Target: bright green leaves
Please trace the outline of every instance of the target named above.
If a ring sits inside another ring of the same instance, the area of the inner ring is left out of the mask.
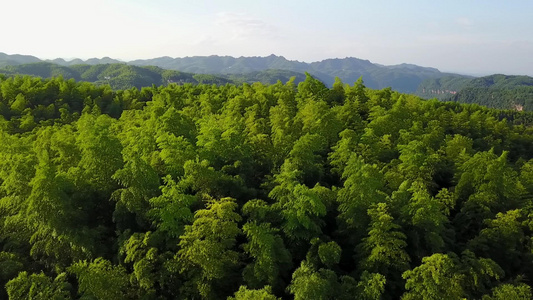
[[[424,143],[420,141],[414,140],[405,145],[399,145],[400,155],[399,159],[403,162],[398,167],[399,171],[403,176],[405,180],[421,180],[427,187],[432,187],[433,183],[433,176],[435,172],[435,166],[439,159],[439,157]]]
[[[407,300],[414,300],[419,299],[429,300],[448,299],[452,300],[457,299],[463,299],[466,295],[462,285],[464,279],[464,275],[456,271],[457,265],[452,258],[445,254],[438,253],[429,257],[425,257],[422,261],[422,265],[404,273],[403,276],[406,281],[405,287],[408,291],[403,295],[402,299]]]
[[[127,208],[127,210],[140,216],[147,210],[149,199],[156,196],[158,192],[160,178],[153,168],[141,158],[137,156],[131,156],[125,163],[122,169],[117,170],[112,177],[120,183],[125,188],[116,190],[114,194],[115,199],[120,203],[118,204]]]
[[[533,159],[531,159],[523,165],[521,169],[520,176],[520,180],[523,186],[524,186],[527,193],[527,197],[532,198],[533,198]]]
[[[35,176],[30,183],[32,191],[28,199],[27,215],[36,222],[39,222],[57,229],[62,228],[70,227],[69,222],[73,221],[72,215],[69,215],[73,210],[66,194],[63,189],[65,184],[61,177],[56,177],[56,173],[49,160],[48,154],[45,150],[41,155],[39,164],[36,170]]]
[[[317,100],[321,100],[327,98],[329,91],[327,87],[320,81],[316,79],[306,72],[306,77],[305,81],[298,83],[298,95],[301,100],[299,101],[306,101],[309,99]]]
[[[176,137],[175,135],[166,133],[159,136],[156,141],[158,146],[161,150],[159,156],[163,163],[165,172],[176,178],[179,176],[183,176],[184,172],[183,166],[186,161],[195,159],[197,155],[194,147],[187,139],[182,136]]]
[[[198,151],[202,158],[211,161],[215,167],[221,168],[226,165],[231,165],[238,161],[242,163],[247,163],[251,154],[249,146],[245,141],[244,126],[243,122],[232,121],[233,124],[217,115],[211,115],[200,120],[200,127],[197,138]]]
[[[108,116],[104,115],[97,117],[86,114],[79,120],[77,125],[79,134],[77,140],[78,145],[81,150],[82,157],[80,161],[79,166],[81,172],[80,176],[85,180],[98,189],[104,192],[110,193],[116,185],[112,179],[113,174],[122,167],[123,161],[121,153],[122,147],[119,141],[114,134],[112,126],[117,122]]]
[[[532,295],[531,287],[523,283],[515,285],[511,284],[503,284],[494,288],[491,296],[487,295],[483,296],[482,300],[507,300],[511,299],[522,300],[528,300],[533,298],[533,293]]]
[[[477,259],[473,252],[466,250],[462,254],[458,272],[465,275],[463,285],[466,291],[469,291],[470,298],[477,298],[483,294],[488,292],[491,286],[494,286],[495,282],[503,277],[505,273],[499,265],[493,260],[481,257]]]
[[[32,139],[28,137],[19,137],[10,135],[0,130],[0,140],[2,141],[0,144],[0,172],[2,196],[9,195],[27,196],[31,189],[27,186],[35,174],[35,166],[37,163],[37,157],[32,151]]]
[[[318,253],[321,262],[329,268],[331,268],[339,263],[340,261],[342,249],[341,248],[336,242],[332,241],[331,242],[319,244]]]
[[[361,280],[358,282],[356,290],[357,292],[357,299],[370,300],[378,300],[382,298],[382,295],[385,289],[386,280],[385,276],[378,273],[369,273],[368,271],[364,271],[361,276]]]
[[[183,166],[185,174],[179,184],[181,189],[189,189],[199,194],[205,194],[217,197],[233,196],[240,197],[246,196],[251,191],[245,188],[243,180],[240,176],[237,175],[233,176],[226,174],[222,171],[217,170],[209,164],[208,160],[199,161],[188,160]]]
[[[176,295],[180,292],[177,283],[177,263],[173,258],[174,254],[170,251],[164,252],[162,245],[165,240],[164,234],[148,232],[146,233],[136,233],[130,236],[124,243],[120,250],[121,253],[124,257],[124,263],[129,264],[133,267],[133,271],[130,275],[130,281],[132,285],[140,288],[139,294],[149,298],[154,296],[158,291],[163,290],[170,295],[172,294]]]
[[[308,241],[321,234],[321,228],[323,224],[321,217],[325,216],[327,212],[327,203],[324,198],[319,195],[319,190],[324,188],[318,185],[311,189],[306,186],[299,184],[286,186],[286,188],[279,186],[272,190],[269,196],[278,201],[273,205],[279,209],[284,219],[283,230],[291,239]]]
[[[18,300],[34,299],[37,300],[63,300],[72,299],[71,292],[70,293],[71,286],[66,280],[66,273],[59,274],[54,280],[42,273],[29,275],[25,271],[20,273],[17,277],[13,279],[6,284],[6,289],[9,299]]]
[[[291,284],[287,288],[288,292],[293,295],[295,300],[312,299],[343,299],[341,300],[353,299],[356,288],[356,282],[350,276],[337,276],[336,272],[330,269],[321,268],[317,270],[316,266],[315,266],[307,260],[303,260],[299,268],[298,268],[293,272]]]
[[[364,257],[361,261],[361,266],[366,270],[386,275],[389,273],[388,269],[398,270],[402,271],[408,268],[410,259],[405,250],[407,245],[405,234],[400,231],[401,227],[393,222],[394,220],[389,214],[387,205],[384,203],[379,203],[368,210],[368,214],[371,219],[367,237],[363,238],[360,246]]]
[[[153,219],[156,227],[171,238],[176,238],[183,234],[185,224],[190,223],[193,219],[193,214],[190,207],[198,201],[195,196],[183,194],[177,183],[168,176],[164,179],[166,184],[161,187],[162,194],[149,200],[152,208],[148,213],[149,217]]]
[[[306,134],[299,139],[295,144],[289,156],[281,167],[280,173],[275,175],[274,183],[276,184],[269,193],[269,197],[275,200],[273,207],[278,210],[283,217],[284,221],[282,226],[285,234],[294,240],[307,241],[320,235],[323,222],[321,219],[325,216],[335,197],[334,193],[329,189],[322,186],[317,183],[322,175],[324,167],[320,153],[323,149],[325,140],[323,138],[315,134],[314,135]],[[309,186],[315,186],[310,189]]]
[[[485,221],[486,227],[481,230],[479,235],[469,241],[467,247],[480,256],[489,257],[501,265],[504,270],[508,273],[513,272],[513,269],[525,272],[533,266],[530,260],[531,254],[524,255],[526,238],[523,226],[524,222],[524,218],[521,210],[511,210],[504,213],[498,213],[494,219]]]
[[[30,183],[35,175],[35,166],[38,162],[36,155],[32,150],[32,140],[28,137],[15,137],[0,130],[0,228],[3,241],[6,246],[18,248],[28,243],[29,238],[32,234],[28,227],[26,215],[27,205],[27,198],[30,194],[32,190]]]
[[[407,237],[401,230],[402,228],[394,222],[394,218],[390,214],[388,205],[384,203],[373,204],[368,211],[368,215],[370,219],[367,236],[363,238],[356,248],[357,252],[355,258],[359,265],[359,269],[362,270],[361,281],[372,286],[367,287],[369,288],[358,287],[359,292],[366,298],[372,298],[382,294],[385,288],[389,294],[397,294],[401,290],[401,273],[409,268],[409,264],[411,259],[407,251]]]
[[[328,269],[321,269],[317,271],[314,268],[310,263],[303,261],[300,267],[293,273],[291,285],[288,288],[289,292],[294,295],[294,300],[315,299],[334,299],[336,294],[339,290],[339,284],[337,281],[337,275],[332,271]]]
[[[302,123],[301,133],[302,135],[309,134],[316,134],[325,138],[328,145],[334,144],[338,139],[338,133],[342,130],[342,126],[334,111],[330,110],[327,104],[323,101],[309,101],[301,106],[296,116],[295,122]]]
[[[20,115],[29,105],[29,102],[23,94],[18,94],[15,99],[15,100],[11,105],[10,107],[13,113],[16,114]]]
[[[76,142],[75,128],[70,125],[64,125],[56,131],[53,134],[50,138],[50,153],[52,162],[57,165],[57,172],[67,173],[71,168],[75,168],[78,164],[81,158],[81,153],[79,148],[77,147]]]
[[[79,293],[85,297],[91,296],[103,300],[124,299],[133,298],[128,293],[129,283],[127,274],[125,269],[121,266],[112,265],[109,261],[99,258],[91,262],[84,261],[73,264],[69,269],[71,273],[75,274],[78,280],[79,288]]]
[[[361,235],[364,229],[365,231],[369,220],[366,215],[367,210],[374,204],[386,201],[387,195],[384,191],[385,190],[383,176],[376,165],[372,165],[366,164],[360,156],[353,154],[348,161],[343,174],[344,182],[344,186],[338,193],[337,200],[339,203],[339,217],[351,231],[351,234]]]
[[[231,297],[227,299],[230,300],[251,300],[255,299],[270,300],[279,300],[280,298],[275,297],[272,293],[271,288],[268,286],[258,290],[249,289],[244,286],[241,286],[237,292],[236,291],[234,297]]]
[[[465,202],[460,212],[453,221],[459,232],[459,236],[460,240],[471,240],[481,230],[484,220],[494,218],[498,212],[502,212],[523,206],[523,197],[526,191],[520,181],[517,172],[510,167],[507,162],[507,151],[498,157],[492,152],[480,152],[476,154],[463,164],[460,168],[460,177],[455,190],[457,197],[457,201]]]
[[[344,104],[345,94],[345,86],[342,82],[340,78],[336,77],[335,78],[334,83],[331,90],[330,89],[329,94],[326,100],[329,106],[340,105]]]
[[[330,163],[334,168],[330,171],[340,176],[344,173],[344,169],[353,153],[356,148],[359,138],[355,131],[348,129],[346,129],[339,133],[340,139],[332,149],[333,151],[330,152],[328,158]]]
[[[192,225],[186,226],[185,232],[182,236],[179,244],[181,248],[176,256],[181,266],[181,272],[185,273],[193,290],[186,291],[187,294],[198,294],[206,298],[222,289],[233,285],[229,282],[224,282],[234,272],[239,260],[239,254],[234,249],[237,235],[241,232],[236,223],[242,219],[235,211],[237,206],[233,198],[223,198],[219,200],[209,200],[206,209],[198,210],[195,214],[195,219]]]
[[[402,299],[452,299],[477,298],[486,292],[486,287],[492,285],[491,281],[500,279],[504,274],[502,270],[494,261],[484,258],[476,258],[472,252],[465,251],[460,259],[454,253],[446,254],[437,253],[422,259],[422,264],[412,270],[404,272],[403,277],[406,281],[405,287],[407,291],[402,297]]]
[[[289,154],[289,158],[285,160],[285,164],[290,163],[292,167],[300,171],[301,171],[301,181],[309,186],[313,186],[323,178],[324,174],[324,160],[322,155],[325,151],[327,146],[326,140],[321,136],[317,134],[306,134],[296,141],[292,149]]]
[[[436,197],[432,197],[425,186],[421,181],[415,181],[408,190],[412,193],[411,199],[408,206],[409,214],[406,218],[410,219],[412,224],[417,230],[419,236],[423,238],[424,242],[424,248],[432,252],[443,251],[446,229],[449,222],[448,217],[450,209],[452,209],[454,204],[454,197],[445,189],[441,190]]]
[[[520,198],[524,191],[522,185],[519,185],[517,173],[507,164],[507,152],[498,157],[492,152],[479,152],[460,167],[461,175],[457,185],[456,192],[459,197],[473,203],[490,211],[497,211],[514,206]]]
[[[26,216],[28,224],[33,231],[30,241],[32,245],[31,254],[35,257],[45,256],[45,261],[52,257],[52,263],[66,267],[71,259],[77,260],[87,258],[93,250],[93,244],[90,236],[95,233],[89,233],[86,227],[84,232],[80,231],[79,221],[81,217],[80,210],[74,206],[75,202],[67,195],[66,190],[71,189],[71,183],[63,176],[57,175],[49,159],[48,154],[45,149],[40,155],[40,161],[35,176],[30,183],[32,189],[27,201]]]
[[[281,157],[275,160],[281,160],[283,163],[283,157],[288,154],[292,148],[292,144],[299,138],[301,125],[295,123],[294,119],[298,110],[297,106],[297,102],[295,98],[295,93],[293,89],[286,86],[279,92],[278,97],[279,97],[277,105],[270,108],[270,115],[269,113],[271,128],[271,136],[272,142],[277,152]]]
[[[242,246],[244,250],[254,261],[246,267],[243,274],[245,281],[252,287],[259,287],[266,284],[276,287],[281,286],[283,278],[287,277],[288,273],[292,266],[292,260],[290,252],[286,249],[283,240],[279,234],[277,229],[274,228],[268,223],[247,222],[243,227],[243,232],[249,241]]]

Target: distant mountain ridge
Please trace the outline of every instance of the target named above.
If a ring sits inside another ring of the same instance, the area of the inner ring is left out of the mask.
[[[33,63],[43,61],[38,58],[33,56],[27,55],[22,55],[18,54],[10,55],[0,52],[0,67],[4,67],[10,65],[17,65],[22,64]]]
[[[269,69],[278,69],[302,73],[307,72],[319,79],[329,86],[333,85],[335,77],[339,77],[343,82],[352,83],[362,76],[366,86],[376,89],[390,87],[401,92],[414,93],[421,82],[428,78],[438,78],[452,74],[441,72],[437,69],[417,66],[410,64],[404,64],[389,66],[384,66],[353,57],[328,59],[316,62],[308,63],[288,60],[282,56],[271,55],[266,57],[245,57],[215,56],[200,56],[180,58],[163,57],[146,60],[135,60],[127,63],[135,65],[154,65],[162,68],[197,73],[224,74],[244,74],[256,71],[263,71]]]
[[[201,56],[180,58],[164,57],[126,62],[106,57],[100,59],[94,58],[86,60],[76,59],[68,61],[60,58],[44,61],[30,55],[8,55],[0,52],[0,73],[8,74],[24,74],[45,77],[61,76],[101,84],[108,84],[115,89],[123,89],[172,83],[200,83],[217,84],[251,82],[274,83],[279,80],[286,83],[291,77],[296,77],[295,83],[305,80],[306,71],[329,86],[333,86],[334,78],[338,77],[345,83],[352,83],[362,76],[366,86],[375,89],[390,87],[395,90],[406,93],[412,93],[424,98],[437,98],[444,101],[455,101],[465,103],[474,103],[490,107],[517,110],[533,110],[533,77],[505,75],[498,74],[477,78],[470,76],[441,72],[437,69],[409,64],[386,66],[355,58],[331,59],[310,63],[288,60],[281,56],[273,55],[262,57]]]
[[[47,61],[64,66],[69,66],[83,64],[93,65],[104,64],[124,63],[136,66],[155,66],[165,69],[191,73],[229,75],[244,74],[274,69],[300,73],[308,72],[329,86],[333,85],[335,77],[339,77],[343,82],[352,83],[362,76],[366,86],[376,89],[388,87],[401,92],[415,93],[418,87],[424,80],[452,75],[461,76],[456,74],[444,73],[435,68],[423,67],[411,64],[403,64],[388,66],[373,63],[369,61],[352,57],[328,59],[316,62],[308,63],[286,59],[282,56],[272,55],[264,57],[237,57],[211,55],[213,56],[198,56],[178,58],[163,57],[125,62],[106,57],[100,59],[94,58],[85,61],[78,59],[67,61],[60,58]],[[31,63],[42,61],[35,57],[27,56],[15,59],[11,56],[0,52],[0,67],[8,65]]]

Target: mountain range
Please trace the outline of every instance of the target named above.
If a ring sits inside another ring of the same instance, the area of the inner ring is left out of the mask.
[[[264,57],[199,56],[179,58],[164,57],[126,62],[107,57],[84,60],[79,59],[67,60],[60,58],[52,60],[42,60],[36,57],[27,55],[10,55],[0,52],[0,73],[9,74],[24,74],[45,77],[61,76],[77,80],[93,82],[97,84],[108,84],[115,89],[123,89],[172,83],[197,83],[218,84],[251,82],[259,82],[270,84],[280,81],[285,82],[294,76],[296,83],[304,81],[306,72],[332,87],[336,76],[349,85],[362,77],[366,86],[373,89],[391,88],[399,92],[415,94],[424,98],[437,98],[444,101],[455,101],[467,103],[476,103],[490,107],[520,110],[533,110],[533,78],[528,76],[493,75],[477,78],[470,76],[441,72],[435,68],[406,64],[387,66],[356,58],[332,59],[309,63],[289,60],[281,56],[272,55]]]
[[[424,80],[448,76],[453,74],[441,72],[437,69],[409,64],[404,64],[388,66],[373,63],[369,61],[351,57],[341,59],[337,58],[324,60],[310,63],[288,60],[282,56],[271,55],[266,57],[244,57],[214,56],[199,56],[179,58],[164,57],[142,60],[135,60],[126,62],[106,57],[100,59],[94,58],[86,60],[76,59],[68,61],[60,58],[46,61],[65,67],[84,64],[88,65],[109,64],[124,64],[136,66],[155,66],[163,69],[191,73],[209,74],[239,77],[240,76],[270,70],[280,70],[301,74],[308,72],[329,86],[334,83],[335,77],[339,77],[343,82],[351,84],[362,76],[366,86],[375,89],[389,87],[400,92],[415,93],[418,87]],[[41,62],[37,57],[24,55],[8,55],[0,52],[0,68],[5,66]]]

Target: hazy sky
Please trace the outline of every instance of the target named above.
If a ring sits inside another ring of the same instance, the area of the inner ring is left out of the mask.
[[[440,70],[482,75],[496,73],[533,75],[533,0],[494,0],[441,0],[363,1],[351,0],[325,1],[303,0],[268,1],[130,0],[49,0],[43,1],[5,0],[0,3],[1,18],[0,53],[33,55],[42,58],[74,58],[109,57],[126,60],[164,56],[179,57],[201,55],[266,56],[272,54],[281,55],[289,59],[309,62],[332,58],[355,57],[386,65],[408,63],[439,68]]]

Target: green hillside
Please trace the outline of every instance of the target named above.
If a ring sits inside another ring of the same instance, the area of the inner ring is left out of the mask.
[[[415,93],[420,96],[428,99],[432,98],[436,98],[442,100],[446,100],[448,99],[464,88],[470,83],[473,78],[472,77],[458,76],[452,76],[454,75],[438,78],[426,79],[419,85]]]
[[[466,84],[459,92],[450,98],[451,101],[455,101],[463,103],[474,103],[494,108],[500,108],[533,111],[533,77],[525,76],[513,76],[497,74],[489,76],[473,79]]]
[[[41,60],[36,57],[27,55],[20,55],[18,54],[10,55],[0,52],[0,68],[11,65],[27,64],[30,63],[40,62]]]
[[[124,64],[101,64],[93,65],[85,64],[81,65],[63,66],[54,63],[46,62],[37,62],[37,63],[14,65],[4,67],[0,72],[9,75],[17,74],[37,76],[45,78],[49,78],[61,76],[66,79],[72,79],[91,82],[99,85],[106,84],[110,85],[114,89],[128,89],[132,87],[140,88],[148,86],[175,83],[179,84],[190,83],[223,84],[233,82],[221,76],[193,74],[176,71],[166,70],[156,67],[151,66],[141,67]]]
[[[305,80],[305,74],[291,71],[276,69],[269,69],[262,71],[256,71],[248,73],[242,74],[230,74],[226,77],[236,83],[242,83],[246,82],[248,83],[259,82],[265,84],[273,84],[278,81],[285,82],[289,81],[293,77],[295,78],[294,81],[296,84]]]
[[[464,103],[472,103],[494,108],[518,110],[533,110],[533,77],[496,74],[478,78],[469,78],[453,76],[449,76],[436,79],[426,80],[420,85],[416,94],[426,98],[436,98],[446,101],[454,101]]]

